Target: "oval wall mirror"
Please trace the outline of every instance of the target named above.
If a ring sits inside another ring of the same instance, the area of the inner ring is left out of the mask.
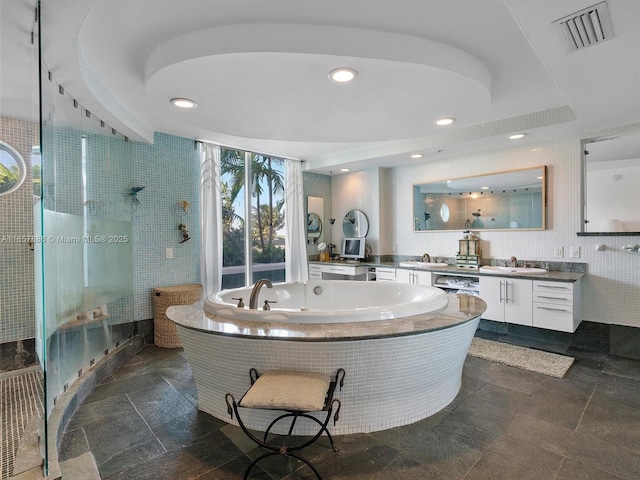
[[[343,220],[343,230],[345,237],[366,237],[369,227],[367,218],[362,211],[356,209],[348,211]]]
[[[0,142],[0,196],[11,193],[19,188],[23,182],[26,176],[26,165],[21,155],[12,147],[4,142]]]

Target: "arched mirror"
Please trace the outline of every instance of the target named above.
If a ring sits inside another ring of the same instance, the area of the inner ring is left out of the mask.
[[[366,237],[369,227],[367,218],[363,212],[359,210],[350,210],[345,216],[343,220],[343,230],[345,237],[351,238],[354,237]]]
[[[309,242],[315,243],[321,235],[322,231],[322,222],[318,214],[313,213],[309,213],[307,217],[307,237]]]
[[[18,189],[24,181],[27,172],[24,160],[20,154],[12,147],[4,142],[0,142],[0,195],[8,194]]]

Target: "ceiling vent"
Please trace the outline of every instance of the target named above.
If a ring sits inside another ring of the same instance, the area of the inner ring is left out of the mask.
[[[578,50],[598,44],[613,38],[613,32],[606,2],[602,2],[597,4],[565,17],[564,17],[553,22],[562,32],[567,42],[567,51],[570,52]]]

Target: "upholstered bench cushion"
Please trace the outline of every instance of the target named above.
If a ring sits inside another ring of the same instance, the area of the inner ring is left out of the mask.
[[[329,377],[323,374],[312,372],[304,372],[273,370],[264,373],[259,377],[247,392],[239,403],[240,407],[302,411],[319,411],[323,409],[326,395],[331,381]]]

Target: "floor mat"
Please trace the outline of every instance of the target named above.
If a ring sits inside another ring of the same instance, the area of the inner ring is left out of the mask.
[[[543,374],[557,378],[562,378],[576,359],[572,357],[557,354],[485,339],[474,337],[469,350],[469,355],[531,371]]]
[[[7,479],[12,475],[15,455],[25,428],[31,419],[36,415],[42,417],[44,409],[43,404],[43,379],[40,370],[0,379],[0,479]]]

